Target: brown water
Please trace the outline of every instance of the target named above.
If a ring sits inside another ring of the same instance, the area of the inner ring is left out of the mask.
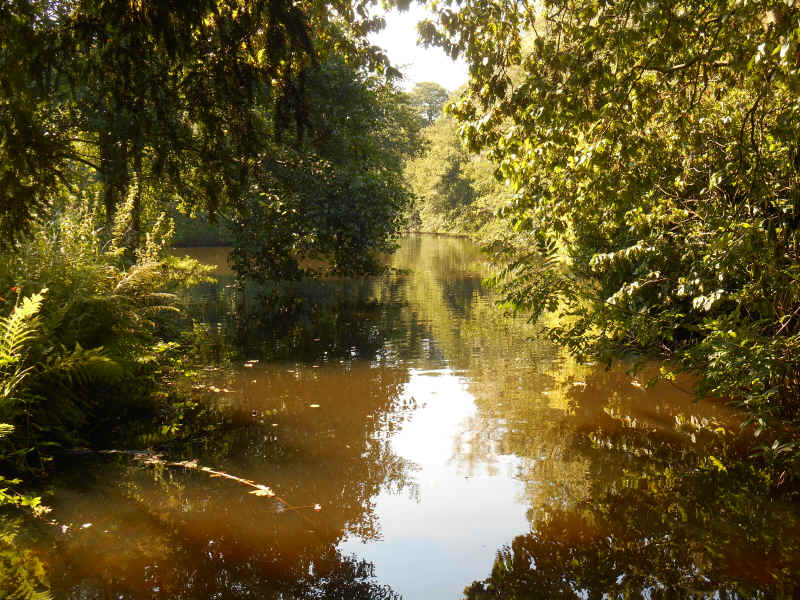
[[[719,430],[733,427],[725,410],[711,402],[694,403],[678,384],[647,389],[624,370],[580,365],[545,340],[525,320],[506,317],[480,283],[488,269],[474,245],[462,239],[415,236],[405,240],[390,264],[406,271],[367,281],[298,284],[290,289],[250,290],[239,314],[229,312],[237,292],[224,272],[218,284],[198,290],[194,306],[204,321],[195,325],[194,348],[209,361],[178,383],[195,403],[169,415],[174,431],[136,432],[131,447],[154,447],[167,463],[147,464],[127,454],[74,457],[71,471],[52,492],[55,521],[38,548],[56,598],[463,598],[640,597],[790,597],[799,574],[797,508],[776,500],[753,472],[724,464],[737,445]],[[195,256],[224,262],[225,249],[199,249]],[[278,310],[275,297],[294,297],[291,307]],[[244,479],[263,488],[205,471],[203,467]],[[191,458],[197,466],[170,464]]]

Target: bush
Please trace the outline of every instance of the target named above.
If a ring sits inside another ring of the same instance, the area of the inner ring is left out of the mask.
[[[68,203],[57,217],[42,226],[16,253],[4,256],[0,265],[0,290],[9,290],[17,301],[3,300],[8,314],[0,323],[5,335],[0,350],[0,374],[2,378],[0,415],[10,426],[2,445],[2,457],[20,467],[33,468],[48,449],[86,443],[122,421],[124,415],[145,407],[153,388],[160,350],[177,334],[172,316],[179,311],[175,291],[181,286],[202,279],[206,270],[195,261],[165,256],[165,249],[171,238],[172,224],[163,214],[154,219],[140,246],[134,250],[124,247],[130,211],[120,210],[111,235],[95,225],[100,221],[91,203],[84,200]]]

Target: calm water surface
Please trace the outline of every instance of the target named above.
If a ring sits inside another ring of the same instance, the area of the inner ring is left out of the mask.
[[[72,472],[53,491],[56,526],[40,545],[55,598],[467,598],[636,597],[790,597],[798,574],[797,509],[750,490],[748,474],[708,469],[704,430],[731,427],[730,415],[712,403],[693,403],[680,384],[647,389],[623,370],[579,365],[542,338],[524,320],[505,317],[481,284],[487,268],[475,246],[462,239],[416,236],[406,239],[390,264],[402,271],[369,281],[336,281],[248,291],[241,312],[231,313],[238,292],[223,267],[217,284],[202,286],[192,298],[198,318],[191,341],[207,360],[177,384],[192,401],[169,415],[174,430],[136,432],[130,446],[159,452],[162,461],[148,464],[127,454],[72,457]],[[225,249],[199,249],[191,252],[207,262],[224,262]],[[248,481],[216,476],[203,467]]]

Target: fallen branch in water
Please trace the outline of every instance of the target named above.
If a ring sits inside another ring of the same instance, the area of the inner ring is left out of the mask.
[[[135,450],[100,450],[96,451],[80,449],[76,449],[71,452],[77,454],[85,453],[90,454],[103,454],[110,455],[114,454],[127,455],[147,465],[160,465],[200,471],[206,473],[211,477],[222,478],[253,488],[249,493],[261,497],[272,498],[279,503],[287,510],[293,511],[313,525],[314,524],[298,511],[305,509],[310,509],[316,512],[321,511],[321,505],[317,504],[305,506],[294,506],[278,495],[268,486],[221,471],[198,465],[197,460],[171,461],[164,460],[160,455],[150,452]]]

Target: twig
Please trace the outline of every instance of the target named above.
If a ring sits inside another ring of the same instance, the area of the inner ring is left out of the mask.
[[[253,488],[249,493],[258,496],[271,498],[278,502],[287,510],[292,511],[303,519],[316,530],[317,525],[300,512],[301,509],[311,509],[317,512],[321,511],[321,505],[317,504],[305,506],[293,506],[286,500],[278,495],[268,486],[222,471],[199,465],[196,460],[172,461],[166,461],[158,455],[151,452],[136,450],[100,450],[96,451],[81,449],[77,449],[72,452],[77,453],[115,455],[127,455],[147,465],[160,465],[200,471],[206,473],[211,477],[223,478]]]
[[[800,311],[800,306],[798,306],[798,307],[786,320],[776,332],[774,335],[777,336],[783,332],[790,322]]]

